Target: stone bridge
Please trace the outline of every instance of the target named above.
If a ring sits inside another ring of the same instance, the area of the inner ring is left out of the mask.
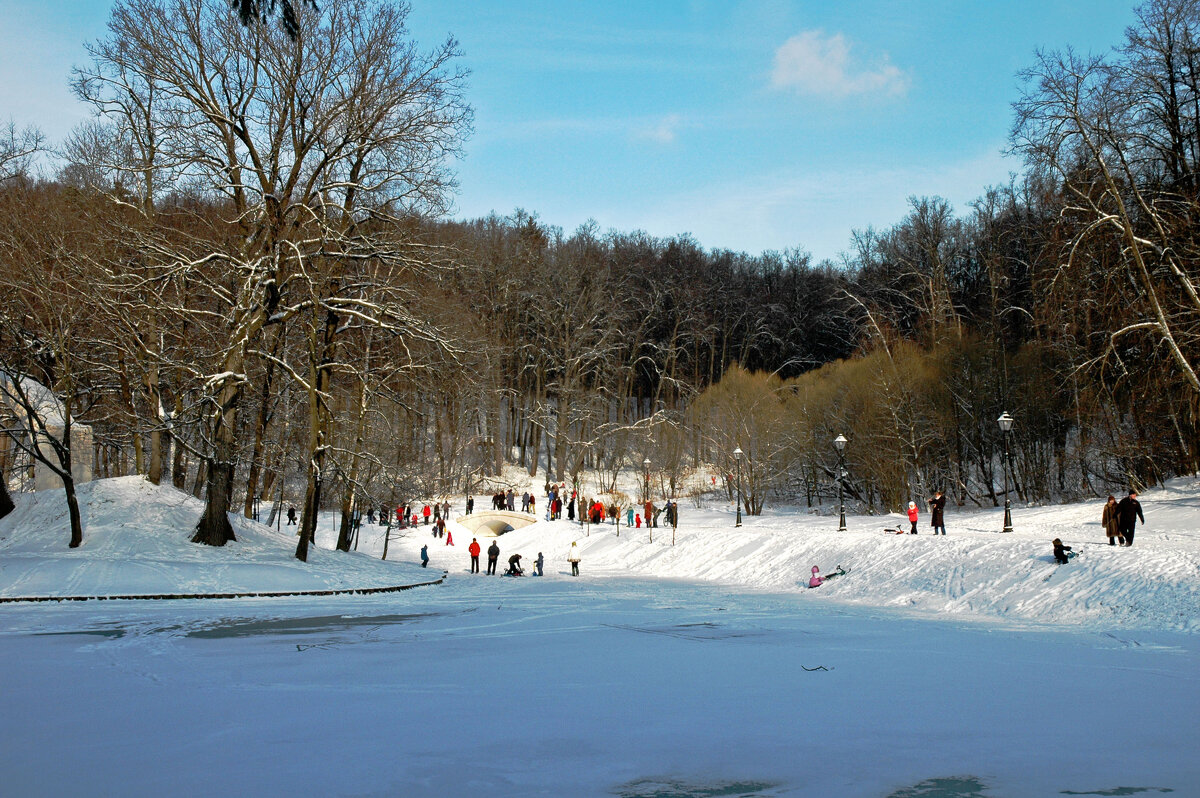
[[[539,519],[535,515],[521,512],[488,510],[461,516],[455,519],[458,524],[466,528],[476,535],[487,535],[496,536],[534,523]]]

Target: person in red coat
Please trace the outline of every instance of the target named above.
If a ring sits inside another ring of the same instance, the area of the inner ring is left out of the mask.
[[[431,507],[427,504],[423,506],[422,514],[424,519],[424,523],[427,524],[429,523],[431,514]]]
[[[916,535],[918,522],[919,512],[915,502],[910,501],[908,507],[908,517],[911,523],[911,529],[909,534]]]
[[[481,550],[476,538],[473,538],[468,550],[471,558],[471,573],[479,573],[479,558]]]

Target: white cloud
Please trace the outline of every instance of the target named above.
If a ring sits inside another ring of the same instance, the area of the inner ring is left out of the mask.
[[[910,79],[905,72],[891,63],[886,53],[880,55],[873,65],[867,66],[859,63],[852,55],[850,42],[840,33],[827,35],[821,30],[808,30],[790,38],[776,51],[771,78],[772,86],[779,89],[790,89],[802,94],[835,97],[869,94],[891,96],[903,95],[907,90]]]
[[[671,144],[676,141],[682,118],[677,114],[670,114],[657,121],[657,123],[649,127],[638,130],[635,137],[661,144]]]

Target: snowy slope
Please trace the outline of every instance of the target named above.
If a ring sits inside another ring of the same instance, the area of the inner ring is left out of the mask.
[[[732,508],[723,503],[681,507],[681,525],[672,546],[670,529],[656,528],[653,543],[646,529],[583,526],[566,521],[537,523],[499,538],[502,564],[513,551],[531,559],[544,552],[550,578],[570,578],[565,553],[574,539],[583,551],[583,580],[632,576],[715,583],[774,593],[790,593],[804,602],[843,602],[956,616],[1071,625],[1086,624],[1200,633],[1200,481],[1180,480],[1141,496],[1149,524],[1139,530],[1134,548],[1108,547],[1099,525],[1100,503],[1014,509],[1014,534],[1000,534],[1000,511],[947,512],[948,537],[932,537],[923,516],[919,536],[885,534],[882,528],[899,524],[899,517],[849,516],[849,532],[837,533],[835,519],[788,508],[745,519],[743,528],[733,528]],[[468,578],[470,532],[453,521],[450,526],[456,545],[449,547],[422,528],[392,542],[388,562],[381,562],[382,527],[363,525],[359,553],[333,552],[334,518],[323,517],[308,564],[293,559],[295,536],[231,515],[239,541],[218,549],[188,543],[202,503],[170,487],[156,487],[135,476],[83,484],[84,546],[70,551],[65,503],[59,490],[17,496],[18,509],[0,522],[0,595],[90,595],[309,590],[375,587],[429,581],[448,569],[452,578]],[[812,591],[805,587],[812,564],[831,571],[839,563],[853,572]],[[1058,536],[1080,554],[1067,566],[1054,565],[1049,541]],[[430,544],[431,569],[416,568],[420,545]]]
[[[624,574],[688,580],[704,580],[774,592],[795,592],[799,601],[835,600],[927,612],[1063,624],[1102,624],[1200,633],[1200,482],[1181,480],[1139,496],[1149,524],[1139,527],[1133,548],[1109,547],[1100,525],[1101,502],[1014,510],[1014,533],[1001,535],[1001,511],[947,512],[948,536],[932,537],[923,515],[918,536],[884,534],[884,526],[898,527],[901,517],[848,517],[848,532],[837,533],[835,518],[787,510],[745,519],[743,527],[734,529],[731,509],[723,505],[703,509],[681,506],[681,524],[672,546],[670,529],[656,529],[652,544],[647,529],[621,529],[619,538],[614,526],[584,527],[564,521],[539,523],[501,537],[502,560],[515,550],[528,557],[544,552],[553,572],[566,572],[565,553],[574,539],[583,548],[583,577],[611,577]],[[806,587],[812,564],[827,572],[840,564],[853,572],[812,591]],[[1080,555],[1065,566],[1054,565],[1050,541],[1059,536]],[[456,559],[436,556],[433,564],[455,572]]]
[[[61,489],[13,496],[18,507],[0,522],[0,596],[73,595],[114,595],[178,593],[293,591],[380,587],[428,581],[441,575],[406,563],[382,562],[373,556],[311,548],[307,564],[294,559],[295,535],[230,514],[237,540],[219,548],[190,543],[189,539],[202,512],[202,502],[169,486],[154,486],[140,477],[132,476],[80,484],[78,491],[83,523],[84,545],[74,550],[67,548],[70,536],[66,505]]]

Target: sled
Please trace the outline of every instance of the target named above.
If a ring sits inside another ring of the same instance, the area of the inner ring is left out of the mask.
[[[906,530],[898,528],[884,528],[884,534],[894,534],[899,535],[906,534]]]

